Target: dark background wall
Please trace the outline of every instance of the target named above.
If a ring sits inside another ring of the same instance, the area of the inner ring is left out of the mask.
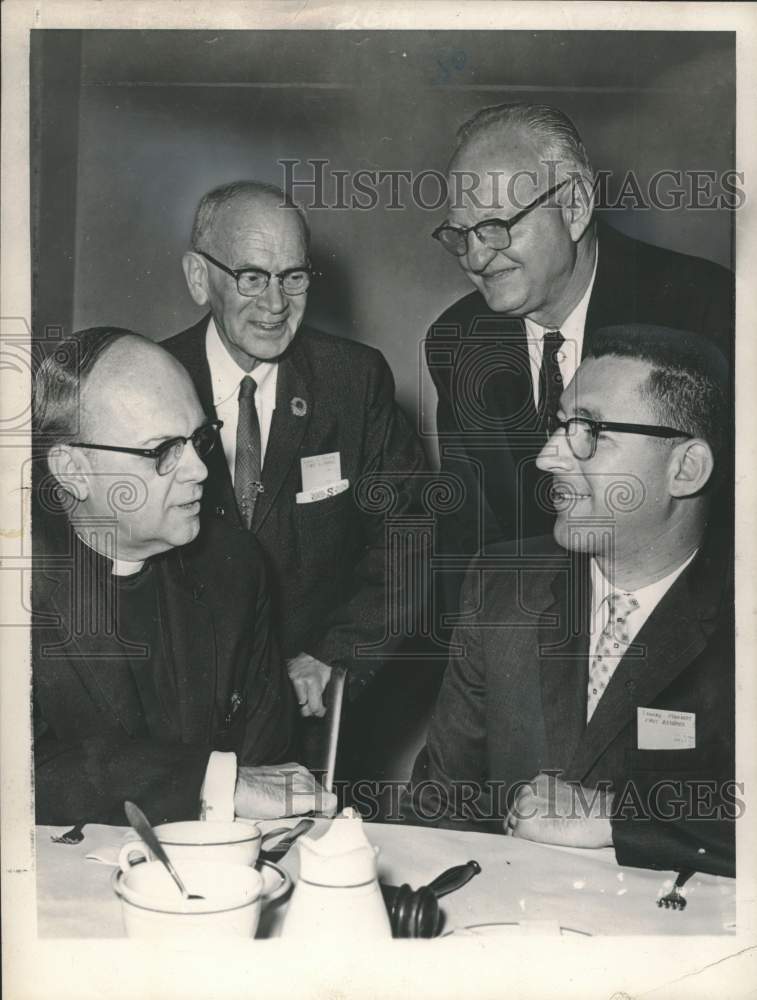
[[[40,288],[48,321],[81,327],[105,322],[132,327],[160,340],[201,316],[186,292],[180,266],[196,201],[212,185],[246,176],[282,183],[281,159],[328,159],[328,170],[444,170],[456,126],[477,108],[500,101],[529,99],[558,104],[576,120],[597,168],[611,170],[618,180],[632,168],[642,184],[660,168],[723,171],[733,166],[735,83],[734,38],[728,33],[592,32],[311,32],[47,31],[44,48],[37,39],[32,66],[49,82],[48,111],[39,139],[47,235],[54,234],[62,265]],[[433,401],[419,363],[419,344],[427,324],[455,297],[469,290],[455,263],[428,236],[445,214],[413,206],[404,186],[405,209],[389,210],[388,181],[373,211],[312,210],[316,263],[326,275],[310,294],[309,319],[329,331],[381,347],[393,368],[402,404],[414,411],[422,393],[427,423]],[[731,213],[680,208],[610,211],[610,222],[632,235],[731,264]],[[422,189],[428,203],[437,194],[433,182]],[[71,315],[50,319],[49,312],[64,312],[68,296]],[[332,204],[336,194],[328,185],[324,199]]]

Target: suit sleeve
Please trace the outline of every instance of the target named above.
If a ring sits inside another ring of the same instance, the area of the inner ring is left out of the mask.
[[[422,447],[410,424],[395,402],[393,377],[385,360],[380,356],[368,380],[361,476],[376,476],[375,488],[369,488],[364,495],[357,495],[360,540],[359,553],[342,592],[342,601],[328,614],[319,635],[313,635],[303,650],[324,663],[342,665],[349,670],[351,695],[368,683],[377,668],[377,658],[361,658],[355,651],[359,645],[381,644],[382,652],[398,646],[403,638],[389,636],[388,614],[396,615],[398,621],[417,620],[421,610],[416,593],[407,584],[414,574],[399,572],[392,562],[387,545],[385,528],[387,519],[421,511],[420,497],[422,481],[427,465]],[[373,499],[384,492],[394,497],[390,511],[382,510],[379,502],[374,510]],[[417,565],[421,553],[414,547],[409,558]]]
[[[440,472],[456,479],[461,492],[460,504],[448,512],[439,513],[436,520],[436,553],[443,557],[464,557],[469,560],[485,547],[484,527],[491,522],[493,515],[486,517],[484,513],[486,502],[481,479],[483,472],[474,462],[468,460],[465,439],[451,396],[447,370],[429,363],[428,367],[437,393],[436,426],[440,451]],[[450,568],[438,576],[441,589],[438,605],[439,612],[449,614],[459,611],[460,593],[465,573],[464,568],[454,570]],[[429,353],[429,346],[427,341],[427,358]]]
[[[462,647],[461,655],[450,658],[429,727],[426,744],[416,759],[409,787],[402,803],[402,815],[407,822],[458,828],[474,824],[479,833],[483,830],[482,821],[495,821],[487,770],[486,674],[479,631],[474,628],[460,626],[453,632],[452,643]],[[467,604],[468,584],[462,597]],[[501,821],[494,825],[501,830]]]
[[[295,734],[295,709],[293,692],[273,629],[270,595],[261,558],[259,562],[261,570],[254,611],[254,640],[248,667],[245,687],[246,716],[244,738],[238,760],[240,765],[258,765],[283,763],[298,758]]]
[[[688,870],[733,877],[735,873],[735,820],[743,809],[741,798],[743,787],[735,784],[733,761],[717,755],[699,763],[696,769],[683,773],[674,758],[682,751],[670,751],[670,767],[665,778],[661,778],[662,771],[633,773],[615,799],[614,815],[611,821],[614,847],[619,865],[679,871]]]
[[[137,803],[153,823],[198,818],[199,796],[210,752],[209,747],[162,743],[149,739],[116,738],[112,733],[89,736],[75,743],[58,739],[46,720],[40,702],[35,696],[33,708],[34,716],[35,803],[37,823],[51,825],[90,823],[124,825],[123,801],[128,799]]]

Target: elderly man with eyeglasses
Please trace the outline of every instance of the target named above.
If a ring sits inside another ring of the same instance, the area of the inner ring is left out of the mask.
[[[32,620],[36,811],[38,822],[50,824],[124,823],[123,800],[137,801],[153,822],[194,818],[275,817],[334,807],[335,801],[293,757],[295,710],[290,684],[272,632],[270,601],[262,553],[254,539],[217,523],[200,532],[200,504],[207,473],[205,462],[217,442],[221,421],[207,419],[185,369],[161,347],[127,330],[93,327],[61,345],[41,362],[34,381],[34,448],[46,468],[36,479]]]
[[[532,841],[586,848],[613,847],[620,865],[734,874],[734,822],[744,805],[734,778],[735,701],[732,544],[729,521],[720,522],[712,501],[719,480],[729,475],[729,383],[726,360],[704,336],[634,323],[597,331],[576,374],[562,394],[537,466],[549,476],[556,515],[553,537],[500,546],[473,563],[463,589],[462,615],[452,640],[456,650],[446,672],[425,747],[416,761],[409,817],[425,822],[482,823]]]
[[[386,527],[387,515],[398,518],[421,508],[419,474],[426,469],[424,453],[411,426],[395,402],[393,375],[380,352],[370,347],[321,332],[302,323],[312,277],[309,228],[304,214],[277,188],[248,180],[215,188],[201,199],[193,224],[190,250],[183,257],[184,274],[193,300],[210,311],[193,327],[163,343],[188,369],[206,413],[223,421],[220,449],[209,457],[209,479],[203,503],[205,517],[222,520],[257,537],[271,563],[276,621],[302,717],[321,716],[325,710],[323,697],[334,666],[346,667],[351,700],[367,690],[384,657],[396,653],[403,639],[391,622],[412,620],[422,609],[410,606],[406,575],[394,571]],[[402,558],[413,561],[416,553],[407,551]]]
[[[715,339],[730,357],[733,333],[733,276],[717,264],[633,240],[595,218],[595,178],[587,151],[572,121],[559,109],[545,105],[505,104],[482,109],[460,128],[449,168],[449,206],[446,221],[431,234],[457,263],[476,290],[448,307],[427,332],[426,360],[438,394],[437,426],[442,469],[460,480],[464,502],[439,521],[439,551],[461,563],[495,541],[540,535],[551,530],[555,512],[544,477],[535,464],[562,389],[572,378],[598,327],[637,322],[691,330]],[[446,610],[455,612],[461,574],[444,573]]]

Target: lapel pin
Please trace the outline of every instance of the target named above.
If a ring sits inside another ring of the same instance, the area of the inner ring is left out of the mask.
[[[301,417],[305,416],[307,412],[307,404],[305,400],[299,397],[293,397],[290,402],[291,411],[294,416]]]

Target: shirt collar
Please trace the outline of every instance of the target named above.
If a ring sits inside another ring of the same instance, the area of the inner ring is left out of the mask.
[[[591,609],[592,621],[596,620],[601,611],[604,600],[612,593],[619,592],[635,598],[640,608],[648,613],[653,610],[678,577],[686,568],[698,552],[698,547],[685,561],[664,577],[632,592],[614,587],[601,571],[595,559],[591,559]]]
[[[93,558],[98,558],[110,564],[110,572],[112,576],[116,576],[123,577],[137,575],[145,564],[146,560],[137,561],[133,561],[121,559],[114,559],[110,556],[101,553],[91,545],[76,531],[76,537],[86,550],[93,554]]]
[[[236,363],[223,344],[212,316],[211,316],[206,333],[206,354],[210,370],[213,404],[216,408],[238,393],[240,382],[246,375],[251,375],[260,390],[268,382],[276,368],[276,362],[260,362],[252,372],[247,372]]]

